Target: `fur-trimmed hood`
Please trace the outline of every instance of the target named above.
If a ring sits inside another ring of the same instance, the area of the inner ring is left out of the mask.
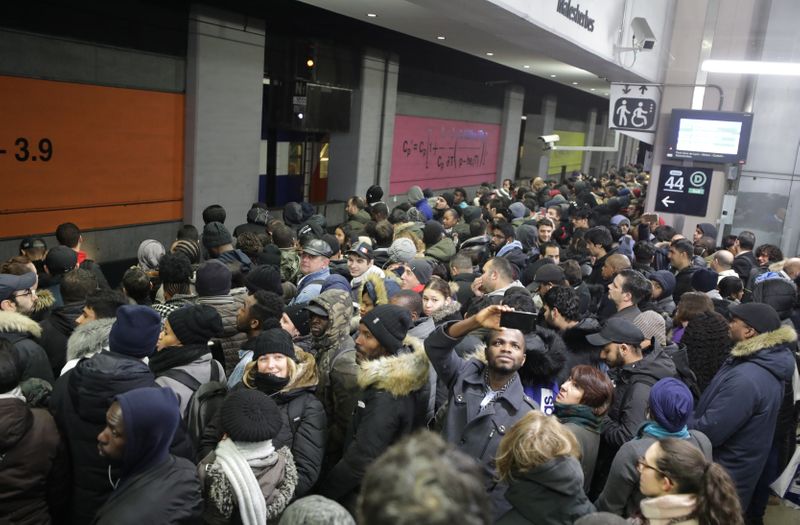
[[[108,346],[108,339],[111,328],[115,321],[115,318],[103,318],[87,322],[77,326],[68,340],[67,345],[67,360],[77,359],[100,352]]]
[[[457,301],[452,301],[434,312],[430,316],[437,326],[442,322],[448,320],[449,317],[456,316],[459,320],[463,317],[460,316],[461,304]]]
[[[402,343],[412,351],[402,351],[398,354],[364,362],[359,365],[358,378],[358,384],[363,389],[372,387],[386,391],[396,397],[405,396],[425,386],[428,381],[430,364],[421,341],[416,338],[407,336]]]
[[[7,333],[16,333],[27,334],[36,338],[41,337],[42,331],[40,325],[27,316],[19,313],[7,311],[0,311],[0,332]]]
[[[311,354],[302,350],[297,345],[294,348],[297,360],[295,373],[288,384],[280,391],[283,394],[289,393],[293,391],[303,390],[316,387],[319,382],[315,357]]]
[[[781,345],[788,345],[797,341],[797,332],[790,326],[785,325],[773,331],[764,333],[736,344],[731,351],[732,357],[746,357],[751,356],[761,350]]]
[[[56,300],[53,294],[50,290],[44,289],[37,289],[37,298],[34,304],[34,313],[38,313],[43,312],[54,307]]]

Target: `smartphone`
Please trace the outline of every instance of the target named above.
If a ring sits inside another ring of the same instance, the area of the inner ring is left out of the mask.
[[[525,312],[512,311],[512,312],[501,312],[500,326],[504,328],[516,329],[526,333],[533,331],[536,325],[536,314]]]

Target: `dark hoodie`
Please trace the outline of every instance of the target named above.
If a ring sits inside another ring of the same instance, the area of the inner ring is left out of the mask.
[[[566,348],[564,342],[558,333],[550,329],[537,325],[535,331],[525,335],[526,360],[519,372],[520,377],[525,393],[539,405],[542,412],[546,415],[553,415],[555,407],[555,399],[558,394],[559,385],[569,374],[565,374]]]
[[[84,302],[70,303],[54,309],[50,316],[41,322],[42,334],[40,340],[40,344],[47,354],[53,373],[54,377],[58,377],[66,361],[67,343],[70,336],[77,326],[75,321],[83,313]]]
[[[115,397],[121,408],[125,435],[125,442],[119,484],[97,514],[93,523],[101,524],[168,523],[190,523],[199,520],[202,509],[202,498],[195,465],[188,460],[170,455],[169,449],[180,420],[177,398],[170,388],[140,388]]]
[[[583,473],[579,462],[573,456],[560,456],[517,476],[511,483],[505,497],[514,507],[497,521],[496,525],[518,525],[526,524],[549,525],[570,525],[582,516],[595,512],[595,508],[584,494],[583,487]]]
[[[296,202],[289,202],[284,206],[283,215],[284,223],[291,228],[296,231],[297,229],[303,221],[303,211],[301,205]]]
[[[696,228],[700,229],[704,236],[709,237],[716,239],[718,233],[716,227],[710,223],[699,223]]]

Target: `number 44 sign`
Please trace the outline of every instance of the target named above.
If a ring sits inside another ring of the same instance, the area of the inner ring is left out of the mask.
[[[696,216],[705,216],[706,214],[713,170],[705,168],[690,168],[678,166],[662,165],[661,167],[655,206],[655,211]]]

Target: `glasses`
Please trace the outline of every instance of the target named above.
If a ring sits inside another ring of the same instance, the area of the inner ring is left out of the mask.
[[[667,474],[655,467],[647,463],[644,456],[640,456],[637,461],[637,465],[640,471],[646,468],[650,469],[665,477],[668,477]]]
[[[13,296],[14,298],[27,296],[35,294],[34,290],[30,288],[20,293],[14,294]]]

